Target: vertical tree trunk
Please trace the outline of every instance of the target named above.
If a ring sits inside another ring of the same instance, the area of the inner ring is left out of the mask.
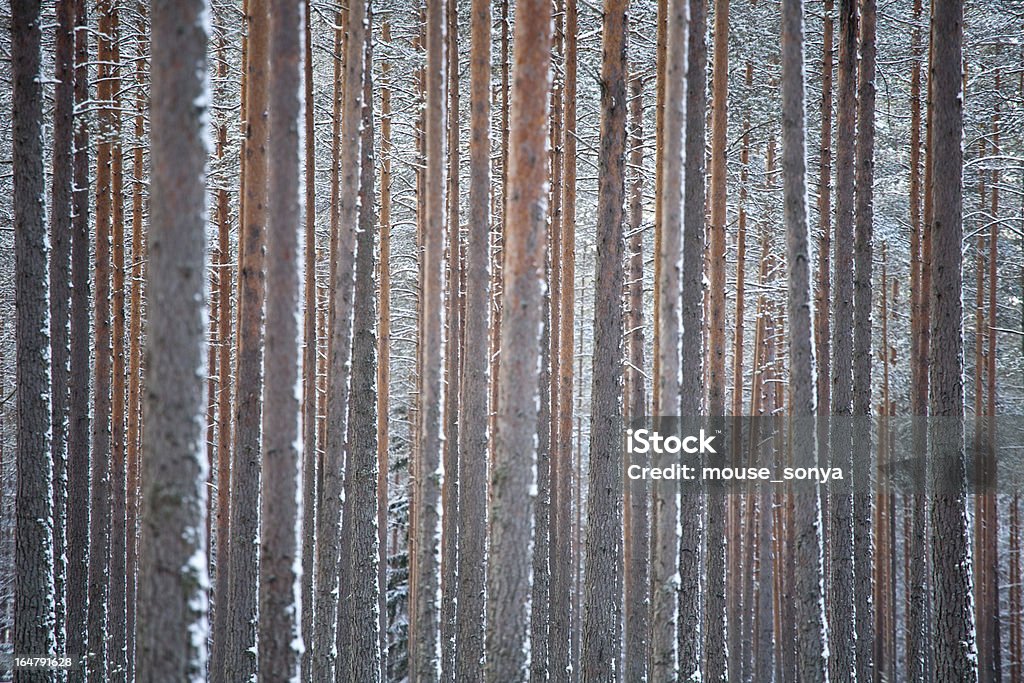
[[[573,419],[575,292],[575,255],[577,118],[577,0],[566,0],[564,26],[564,60],[562,154],[562,232],[560,236],[560,254],[551,263],[560,270],[558,389],[557,447],[552,453],[555,496],[554,524],[555,530],[552,546],[552,596],[549,659],[549,674],[555,683],[568,681],[571,658],[571,628],[574,612],[573,536],[572,531],[573,489],[572,441]]]
[[[784,0],[782,8],[782,157],[784,212],[787,238],[788,301],[790,388],[793,433],[795,466],[818,466],[814,445],[815,431],[812,416],[816,413],[814,379],[814,352],[812,330],[810,255],[807,223],[803,31],[803,0]],[[827,681],[826,662],[827,643],[822,577],[823,573],[821,528],[822,524],[820,499],[817,486],[795,484],[792,490],[795,546],[792,550],[795,580],[794,586],[797,662],[797,671],[800,681]]]
[[[355,277],[353,338],[349,444],[345,472],[345,518],[343,525],[349,527],[348,542],[343,560],[347,567],[346,586],[349,593],[342,598],[349,601],[345,623],[339,623],[339,647],[342,662],[347,661],[350,669],[344,671],[339,667],[338,680],[380,680],[379,635],[370,625],[378,623],[378,546],[377,513],[376,370],[376,342],[373,323],[375,318],[374,248],[376,217],[374,206],[374,188],[375,168],[373,148],[372,43],[368,38],[364,62],[359,226]],[[367,4],[367,29],[372,29],[371,7]],[[344,632],[348,640],[340,640]]]
[[[313,639],[313,680],[333,681],[336,651],[339,575],[342,559],[341,554],[342,478],[347,434],[349,366],[353,324],[354,268],[360,161],[360,129],[363,95],[362,81],[366,33],[366,2],[355,0],[348,7],[348,36],[345,45],[344,79],[345,87],[341,109],[338,163],[339,185],[335,234],[332,234],[332,318],[330,322],[327,411],[327,429],[322,477],[322,504],[318,510],[317,529],[319,544],[316,562]]]
[[[264,399],[270,409],[263,411],[260,516],[258,671],[260,681],[294,680],[299,676],[301,643],[299,586],[302,525],[300,418],[299,316],[300,286],[299,278],[300,174],[300,113],[302,109],[301,91],[294,86],[302,80],[303,6],[296,2],[279,2],[268,8],[269,30],[269,62],[266,103],[269,114],[266,150],[275,163],[269,165],[267,192],[267,274],[265,370]]]
[[[305,230],[303,284],[303,326],[304,344],[302,358],[302,521],[303,525],[301,602],[302,608],[301,630],[306,646],[302,654],[301,667],[302,680],[308,680],[311,675],[311,640],[313,620],[313,583],[315,570],[317,475],[317,356],[319,348],[317,331],[316,266],[316,180],[313,67],[312,60],[311,0],[306,0],[304,7],[303,103],[304,148]]]
[[[129,320],[128,409],[126,460],[126,474],[128,495],[126,517],[128,533],[126,553],[127,592],[126,599],[127,658],[129,671],[134,671],[135,641],[136,582],[138,561],[139,459],[141,424],[142,351],[141,347],[144,245],[143,226],[143,190],[144,160],[142,143],[144,138],[147,97],[144,87],[146,62],[149,50],[145,12],[146,5],[140,0],[138,6],[135,74],[137,90],[134,123],[135,145],[132,164],[132,201],[131,292]],[[227,440],[224,449],[230,449],[231,426],[224,426],[230,419],[230,387],[225,388],[222,379],[218,439]],[[230,346],[222,344],[220,366],[226,369],[230,363]],[[230,293],[225,293],[221,299],[221,311],[230,310]],[[220,340],[228,339],[231,333],[229,318],[226,329],[221,329]],[[221,273],[221,285],[230,284],[230,274]],[[227,240],[225,235],[221,254],[227,259]],[[226,211],[227,197],[224,189],[223,203]],[[230,455],[217,455],[227,461]],[[225,496],[230,487],[225,483]]]
[[[53,592],[54,588],[53,487],[50,445],[51,383],[49,356],[50,333],[47,268],[48,248],[44,194],[41,47],[41,8],[38,0],[15,0],[11,5],[11,54],[13,85],[12,140],[14,197],[15,261],[17,429],[16,475],[17,479],[14,575],[14,652],[55,656]],[[18,669],[13,679],[21,683],[56,680],[52,671]]]
[[[70,384],[70,278],[72,227],[74,93],[74,30],[75,10],[73,0],[63,0],[57,4],[56,50],[54,60],[55,71],[52,174],[50,218],[49,300],[51,371],[51,452],[53,487],[54,637],[55,652],[67,653],[65,637],[67,550],[66,540],[68,477],[67,470]]]
[[[629,424],[636,425],[647,411],[644,369],[643,290],[643,123],[642,78],[635,72],[630,78],[630,165],[632,169],[629,199],[629,244],[627,294],[628,305],[625,329],[628,356],[625,401]],[[647,676],[647,657],[649,629],[649,606],[650,574],[649,567],[650,525],[648,499],[651,492],[646,479],[639,478],[629,481],[628,531],[630,540],[625,549],[625,628],[625,680],[645,680]],[[645,455],[631,454],[627,465],[646,466],[649,462]],[[665,636],[674,642],[675,634],[671,628]],[[668,601],[675,602],[671,595]]]
[[[582,644],[582,680],[589,682],[617,680],[620,669],[621,610],[618,597],[621,593],[622,539],[622,479],[621,420],[623,236],[622,231],[624,187],[626,108],[626,0],[605,0],[603,18],[601,88],[601,122],[598,182],[596,282],[594,314],[594,341],[591,407],[592,418],[588,490]],[[671,531],[666,538],[660,530],[659,543],[665,543],[655,574],[656,587],[671,603],[654,622],[672,624],[675,620],[674,596],[670,589],[677,554],[675,493],[668,497],[661,490],[656,507],[659,529]],[[663,656],[653,658],[669,669],[674,668],[675,648],[672,642]],[[685,9],[680,9],[679,22],[685,21]]]
[[[377,503],[378,545],[378,587],[381,670],[383,675],[387,676],[388,636],[387,587],[388,557],[387,537],[389,500],[388,480],[389,460],[391,307],[390,239],[391,223],[391,171],[393,148],[391,134],[391,65],[386,59],[382,64],[381,107],[381,164],[379,260],[379,301],[377,347],[377,440],[378,462]],[[382,23],[381,42],[389,46],[391,39],[390,22],[386,20]]]
[[[709,360],[707,368],[708,394],[708,414],[718,416],[725,415],[725,307],[726,193],[726,156],[728,77],[729,0],[715,0],[712,87],[712,131],[710,165],[710,218],[708,242],[709,318],[707,323]],[[707,575],[707,596],[704,631],[706,674],[709,681],[720,681],[729,679],[729,654],[726,619],[725,497],[721,487],[712,487],[708,492]]]
[[[99,33],[97,41],[97,93],[99,112],[95,191],[96,223],[96,244],[94,258],[94,369],[95,375],[93,401],[92,450],[90,465],[90,519],[88,613],[88,659],[87,674],[89,682],[100,683],[108,678],[107,660],[111,626],[109,622],[111,525],[111,366],[112,360],[111,337],[111,216],[112,212],[111,175],[112,146],[118,115],[113,106],[112,67],[114,58],[112,45],[113,33],[112,18],[116,10],[111,0],[103,0],[95,6],[99,19]]]
[[[856,217],[854,255],[855,261],[854,289],[853,412],[855,417],[854,440],[856,448],[851,476],[856,481],[866,481],[870,475],[871,439],[869,421],[871,413],[873,209],[875,78],[875,0],[861,0],[861,19],[860,23],[856,157]],[[873,635],[872,570],[872,495],[869,488],[854,495],[854,586],[856,614],[856,672],[858,680],[866,680],[872,676]]]
[[[488,265],[491,178],[490,171],[491,10],[489,0],[473,0],[471,11],[470,175],[466,270],[465,342],[460,402],[462,407],[459,449],[459,523],[461,540],[460,560],[455,673],[456,680],[470,680],[478,675],[484,653],[484,595],[486,570],[488,441],[487,422],[488,356],[487,351],[490,276]]]
[[[854,316],[853,250],[854,186],[857,50],[858,20],[855,0],[839,0],[839,45],[836,168],[835,264],[833,306],[834,320],[852,320]],[[848,487],[836,487],[830,494],[830,603],[832,619],[830,650],[830,677],[840,683],[854,679],[856,656],[855,631],[853,496]],[[831,424],[829,449],[833,465],[852,472],[852,444],[848,420],[852,410],[852,384],[853,328],[838,324],[832,327],[832,372],[831,413],[838,418]]]
[[[935,580],[934,630],[935,634],[935,675],[937,680],[976,681],[978,676],[974,644],[974,626],[971,610],[971,577],[969,570],[965,505],[965,463],[962,420],[963,416],[961,302],[962,272],[962,140],[963,131],[961,83],[963,8],[959,0],[937,3],[932,14],[932,46],[930,72],[932,92],[930,164],[932,168],[929,190],[932,202],[931,237],[933,241],[931,296],[932,314],[929,410],[934,418],[931,423],[931,458],[936,497],[932,507],[932,523],[935,530],[933,553]]]
[[[687,78],[688,4],[683,0],[670,0],[665,6],[666,43],[662,127],[660,231],[655,245],[657,343],[658,373],[653,380],[658,387],[653,413],[661,418],[680,414],[680,298],[681,270],[684,265],[681,247],[684,214],[683,195],[684,170],[682,166],[684,150],[683,136],[687,103]],[[678,484],[671,480],[659,480],[653,486],[653,538],[652,542],[650,675],[656,680],[670,680],[677,666],[677,647],[676,624],[681,606],[675,578],[680,569],[680,546],[677,531],[680,521],[677,503]],[[689,670],[689,661],[678,663],[683,671]]]
[[[268,137],[266,116],[269,39],[269,18],[265,7],[250,0],[248,7],[247,61],[245,65],[245,130],[241,200],[238,312],[239,319],[236,356],[235,444],[231,475],[231,541],[228,547],[229,597],[230,623],[226,670],[228,678],[240,680],[251,678],[256,672],[259,524],[255,506],[261,486],[260,420],[262,408],[264,346],[263,309],[266,293],[264,248],[266,237],[267,209]]]
[[[816,394],[818,411],[827,412],[831,400],[830,385],[831,355],[830,349],[831,257],[831,218],[832,126],[834,25],[833,16],[834,7],[833,0],[825,0],[821,75],[822,91],[820,110],[821,120],[821,129],[817,208],[818,212],[818,266],[815,302]],[[821,463],[828,463],[827,451],[819,454]],[[827,441],[821,444],[827,448]]]
[[[68,524],[67,651],[76,661],[76,667],[70,673],[69,680],[84,681],[85,671],[82,661],[87,652],[87,583],[88,579],[90,419],[89,399],[90,379],[90,342],[89,265],[90,243],[89,218],[89,129],[86,117],[80,114],[75,120],[74,145],[71,292],[70,366],[71,378],[69,414],[68,467]],[[75,0],[75,107],[82,108],[89,99],[88,68],[88,30],[87,3],[83,0]]]
[[[202,680],[205,675],[207,627],[206,496],[206,464],[202,447],[204,300],[206,205],[205,168],[208,154],[202,133],[207,112],[207,34],[202,16],[209,10],[205,0],[152,3],[152,184],[148,323],[150,334],[147,359],[146,426],[143,442],[143,483],[138,615],[138,649],[136,679],[141,683]]]
[[[549,0],[523,0],[516,9],[515,58],[507,180],[503,283],[505,297],[504,316],[501,326],[501,348],[517,350],[501,356],[499,363],[497,417],[490,501],[490,569],[487,578],[486,680],[493,683],[523,679],[527,672],[527,639],[529,616],[531,551],[537,434],[541,312],[545,221],[549,85],[551,42],[551,9]]]
[[[701,410],[701,393],[691,389],[701,384],[703,376],[702,330],[704,326],[703,313],[703,249],[705,233],[706,176],[705,172],[707,59],[706,0],[690,0],[688,59],[686,78],[686,109],[684,220],[682,243],[682,335],[680,397],[680,415],[691,419],[699,417]],[[679,594],[678,659],[681,676],[692,676],[702,670],[701,645],[702,602],[701,597],[703,492],[691,488],[682,492],[680,507],[681,530],[679,568],[681,581]]]
[[[446,678],[454,674],[456,624],[458,551],[459,545],[458,510],[459,487],[458,468],[459,417],[460,411],[459,392],[461,361],[460,283],[462,271],[460,229],[459,103],[458,13],[455,0],[447,0],[446,5],[446,73],[448,104],[447,113],[448,182],[447,211],[445,324],[444,391],[444,423],[442,505],[441,616],[442,670]]]

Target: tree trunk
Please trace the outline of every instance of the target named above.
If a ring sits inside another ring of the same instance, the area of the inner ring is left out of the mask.
[[[65,636],[67,551],[66,543],[68,476],[67,472],[70,384],[70,278],[72,226],[74,92],[74,30],[75,10],[73,0],[63,0],[57,4],[56,50],[54,60],[56,83],[54,90],[53,155],[50,219],[49,301],[52,397],[51,416],[51,452],[53,487],[54,635],[55,652],[67,653]]]
[[[934,581],[935,678],[939,680],[976,681],[978,676],[971,605],[972,578],[969,572],[967,523],[964,506],[966,473],[962,418],[963,414],[962,353],[962,201],[963,130],[961,81],[963,10],[960,0],[937,3],[932,14],[932,44],[930,74],[932,90],[930,163],[932,167],[930,191],[932,204],[931,315],[930,366],[931,461],[936,497],[932,505]]]
[[[90,303],[89,261],[90,249],[89,213],[89,127],[85,116],[78,116],[75,121],[74,144],[71,292],[70,364],[71,378],[69,413],[68,470],[68,524],[67,651],[76,661],[77,667],[70,672],[69,679],[75,682],[83,681],[85,676],[84,659],[87,652],[87,584],[88,579],[90,419],[89,399],[90,379]],[[81,108],[89,100],[87,6],[86,0],[75,0],[75,106]]]
[[[259,519],[255,508],[261,485],[260,423],[262,408],[264,345],[264,301],[266,294],[264,245],[266,238],[267,210],[268,136],[266,119],[269,39],[269,18],[265,7],[251,0],[247,6],[247,61],[245,65],[245,131],[242,174],[239,261],[238,324],[236,364],[235,446],[231,471],[231,541],[228,546],[229,600],[229,644],[226,660],[226,676],[234,680],[247,680],[256,674],[258,558]]]
[[[17,429],[16,476],[17,480],[14,572],[14,652],[55,656],[53,592],[54,588],[53,487],[50,445],[51,383],[49,356],[50,332],[47,269],[48,247],[44,193],[41,52],[41,8],[38,0],[17,0],[11,3],[11,54],[13,85],[12,142],[14,195],[15,261]],[[20,683],[56,680],[53,673],[46,670],[18,669],[13,678]]]
[[[377,497],[376,370],[376,341],[373,324],[375,317],[374,247],[376,218],[374,207],[375,158],[373,153],[372,42],[367,39],[364,65],[359,226],[355,278],[349,446],[345,472],[345,519],[342,524],[349,527],[348,542],[343,560],[347,565],[346,587],[349,593],[341,599],[348,601],[345,620],[339,623],[339,648],[341,660],[349,663],[349,671],[339,670],[338,680],[381,681],[378,632],[369,625],[378,623],[378,562]],[[368,4],[368,28],[372,27],[371,11]],[[348,640],[340,640],[344,632]]]
[[[623,237],[622,232],[623,215],[626,109],[626,0],[605,0],[602,37],[603,57],[601,76],[601,121],[598,184],[596,281],[594,315],[594,341],[591,407],[592,420],[588,490],[582,644],[582,681],[589,682],[617,680],[620,669],[621,610],[618,598],[621,594],[623,481],[622,477],[621,422]],[[675,496],[660,492],[656,508],[659,529],[671,529],[668,539],[662,535],[658,540],[665,545],[655,573],[656,586],[669,598],[677,553]],[[654,622],[672,624],[675,620],[675,604],[654,618]],[[674,644],[670,644],[665,655],[654,659],[670,669],[674,666]],[[685,21],[685,9],[680,10],[678,21]]]
[[[269,62],[266,103],[269,114],[267,133],[268,153],[276,162],[269,165],[267,192],[267,274],[265,370],[264,400],[271,409],[263,411],[261,452],[263,480],[260,501],[260,522],[258,671],[259,681],[293,680],[299,676],[300,650],[294,645],[301,641],[299,588],[302,526],[300,419],[299,315],[300,287],[298,266],[300,213],[300,129],[301,95],[295,84],[302,81],[303,7],[297,2],[281,2],[269,15]]]
[[[641,77],[635,72],[630,79],[630,165],[632,169],[629,200],[629,244],[627,294],[628,305],[625,329],[628,358],[626,378],[625,405],[629,425],[637,425],[647,411],[644,370],[643,290],[643,110]],[[646,479],[638,478],[629,482],[627,514],[628,543],[625,548],[624,578],[625,588],[625,673],[625,680],[645,680],[647,676],[647,655],[649,635],[649,610],[650,573],[649,568],[650,524],[648,499],[651,491]],[[630,454],[628,465],[647,466],[648,458],[641,454]],[[675,640],[675,632],[668,628],[667,639]],[[672,596],[667,599],[674,603]]]
[[[473,0],[471,14],[471,30],[470,159],[469,216],[467,237],[465,342],[460,402],[462,407],[459,449],[459,523],[461,540],[460,560],[455,673],[456,680],[471,680],[478,674],[484,654],[484,596],[486,567],[488,442],[487,423],[489,287],[490,277],[488,263],[490,216],[489,196],[491,183],[490,166],[491,12],[489,0]]]
[[[207,611],[206,512],[206,463],[202,447],[204,300],[206,205],[205,168],[208,155],[202,131],[207,114],[207,36],[202,17],[208,9],[204,0],[154,3],[152,7],[152,182],[148,322],[150,334],[147,359],[146,427],[143,439],[141,532],[139,561],[138,646],[136,679],[141,683],[203,680],[206,668]]]
[[[348,38],[345,44],[344,80],[346,85],[341,106],[338,164],[339,184],[336,226],[332,225],[331,282],[331,310],[328,369],[327,428],[322,475],[321,504],[317,511],[317,529],[319,544],[316,561],[313,638],[313,679],[326,681],[335,680],[335,646],[337,635],[339,574],[342,562],[340,541],[344,459],[347,434],[349,361],[351,357],[355,248],[360,162],[360,128],[363,93],[362,82],[366,31],[365,27],[366,3],[362,0],[356,0],[348,6]]]
[[[498,381],[497,426],[491,476],[489,567],[502,569],[487,573],[487,618],[485,679],[492,683],[522,680],[527,674],[527,633],[529,619],[531,548],[537,436],[541,313],[544,248],[548,126],[549,76],[551,45],[551,7],[545,0],[523,0],[517,9],[514,78],[512,93],[504,243],[503,289],[505,300],[501,330],[501,348],[517,350],[500,356]]]
[[[811,417],[816,414],[814,376],[814,350],[812,338],[810,260],[807,218],[803,32],[803,0],[784,0],[782,8],[782,157],[784,212],[787,235],[788,315],[791,412],[794,443],[803,445],[794,449],[794,465],[818,467],[815,449],[815,426]],[[823,574],[821,536],[822,517],[818,488],[796,484],[792,490],[795,546],[792,550],[795,569],[795,620],[797,631],[797,671],[800,681],[826,680],[826,627],[821,578]]]
[[[857,10],[855,0],[839,0],[839,47],[836,164],[835,264],[833,304],[834,319],[848,321],[854,318],[853,233],[857,50]],[[830,612],[832,619],[830,650],[830,677],[839,683],[854,680],[856,656],[856,624],[854,586],[854,548],[853,497],[849,487],[836,487],[830,493]],[[852,411],[852,381],[853,331],[850,325],[837,325],[832,328],[832,372],[831,413],[837,418],[832,421],[829,451],[834,465],[849,473],[853,469],[852,444],[848,417]]]
[[[705,0],[690,0],[688,59],[686,79],[686,109],[684,220],[682,243],[682,332],[680,398],[680,416],[692,419],[701,415],[701,392],[691,389],[701,384],[703,376],[703,249],[705,233],[706,176],[705,172],[707,40]],[[701,645],[702,602],[701,591],[704,497],[701,491],[691,487],[683,491],[680,500],[681,537],[680,541],[679,572],[681,580],[679,593],[678,658],[680,675],[691,676],[702,670]]]

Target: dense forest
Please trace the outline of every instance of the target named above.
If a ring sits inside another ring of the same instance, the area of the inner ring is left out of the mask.
[[[0,8],[0,571],[0,681],[452,681],[979,682],[1024,680],[1024,420],[1024,3],[1014,0],[523,0],[6,0]],[[632,446],[640,428],[711,438],[710,455],[660,457]],[[719,464],[749,474],[740,483],[653,475],[660,464]],[[821,476],[777,481],[783,466]]]

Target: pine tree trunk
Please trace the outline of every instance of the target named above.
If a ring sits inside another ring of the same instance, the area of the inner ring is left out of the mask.
[[[350,527],[342,561],[347,565],[346,586],[349,592],[341,598],[348,603],[344,621],[339,617],[339,680],[381,681],[378,631],[368,626],[378,623],[378,574],[377,485],[376,348],[374,328],[375,311],[374,248],[376,217],[374,202],[375,157],[373,152],[372,43],[367,40],[364,64],[359,227],[355,279],[350,421],[345,480],[346,489],[344,526]],[[348,671],[341,670],[341,662],[348,661]],[[372,19],[368,19],[368,28],[372,27]]]
[[[680,415],[691,420],[701,415],[701,393],[688,388],[700,386],[703,376],[702,330],[704,326],[703,313],[703,249],[705,234],[706,175],[705,168],[707,85],[706,0],[690,0],[689,32],[686,89],[684,221],[682,243],[682,336],[680,388]],[[702,670],[701,643],[702,604],[701,591],[704,497],[699,489],[689,487],[681,492],[680,505],[681,530],[679,564],[680,586],[678,604],[678,659],[681,676],[692,676]]]
[[[266,100],[269,117],[267,131],[267,153],[275,162],[268,165],[267,205],[267,278],[264,400],[269,409],[263,412],[261,449],[263,482],[261,490],[259,582],[258,671],[259,681],[293,680],[299,676],[300,652],[294,644],[301,641],[299,589],[302,522],[301,497],[300,398],[298,390],[300,374],[298,309],[300,302],[299,260],[300,192],[300,133],[301,91],[294,86],[302,80],[303,9],[299,2],[276,3],[269,18],[269,63]]]
[[[54,88],[53,159],[50,217],[49,305],[51,364],[51,452],[53,488],[54,632],[55,652],[66,653],[65,621],[67,612],[66,599],[67,545],[66,541],[68,477],[67,470],[70,384],[70,279],[72,224],[74,95],[74,30],[75,10],[73,0],[63,0],[57,4],[56,47],[54,65],[57,83]]]
[[[562,232],[560,236],[560,254],[551,263],[560,270],[559,332],[557,446],[553,451],[554,529],[552,544],[552,604],[550,610],[549,675],[554,683],[569,681],[571,656],[571,626],[575,612],[574,606],[573,471],[572,433],[573,423],[575,292],[575,255],[577,119],[577,0],[565,0],[564,36],[562,155]]]
[[[626,0],[605,0],[603,21],[601,86],[601,122],[598,182],[596,281],[595,285],[591,447],[588,489],[582,643],[582,681],[589,682],[616,680],[620,669],[621,609],[618,599],[609,600],[609,596],[621,595],[623,480],[622,476],[621,423],[623,237],[622,233],[625,159],[626,97]],[[665,548],[656,568],[655,585],[675,602],[668,581],[673,574],[677,555],[675,495],[661,493],[655,509],[660,530],[671,524],[669,538],[659,537]],[[675,604],[654,618],[654,622],[672,624],[675,619]],[[674,666],[674,644],[667,646],[667,655],[653,659],[670,669]],[[680,10],[679,22],[685,20],[685,10]]]
[[[932,43],[930,77],[932,90],[930,164],[932,168],[929,190],[932,202],[931,229],[932,247],[930,371],[931,457],[935,494],[932,511],[935,594],[934,619],[936,680],[976,681],[978,676],[971,602],[972,578],[969,571],[965,492],[966,474],[962,418],[963,414],[961,302],[962,272],[962,140],[963,128],[961,86],[963,7],[959,0],[937,3],[932,14]]]
[[[321,504],[317,511],[317,529],[319,545],[316,562],[313,639],[313,679],[329,681],[334,679],[338,617],[337,594],[342,563],[341,542],[343,467],[347,434],[349,366],[353,324],[354,271],[360,161],[360,129],[363,95],[362,81],[366,33],[366,2],[356,0],[348,6],[348,36],[345,45],[344,77],[345,89],[342,97],[337,166],[339,175],[336,227],[332,232],[331,275],[331,310],[328,369],[327,428],[322,476]]]
[[[90,293],[89,270],[90,241],[89,220],[89,129],[85,116],[80,116],[75,119],[74,145],[72,243],[71,268],[71,303],[70,356],[71,388],[69,408],[68,473],[68,524],[67,651],[76,661],[76,666],[69,674],[69,681],[78,682],[85,679],[83,660],[87,652],[87,586],[88,578],[90,419],[89,399],[90,379]],[[89,100],[88,59],[87,3],[83,0],[75,0],[75,106],[81,108]]]
[[[628,305],[625,329],[628,358],[625,397],[625,405],[630,425],[637,425],[646,412],[644,364],[643,293],[643,115],[642,79],[635,72],[630,81],[630,165],[632,169],[629,199],[629,244],[627,294]],[[629,541],[625,548],[625,625],[624,674],[626,680],[645,680],[647,675],[647,654],[649,635],[649,611],[648,596],[650,589],[649,550],[650,546],[649,487],[645,479],[637,478],[629,482],[627,514]],[[628,465],[647,466],[648,458],[641,454],[630,454]],[[670,628],[666,637],[674,641],[676,636]]]
[[[815,426],[811,416],[816,414],[813,335],[811,315],[811,280],[807,213],[803,44],[803,5],[801,0],[784,0],[782,8],[782,157],[784,213],[787,234],[788,316],[791,409],[794,445],[794,465],[818,467],[815,449]],[[792,549],[795,579],[793,590],[797,636],[797,671],[800,681],[826,680],[826,628],[821,578],[823,574],[821,536],[822,517],[818,488],[796,484],[792,488],[794,535],[795,545]]]
[[[531,543],[538,419],[538,397],[542,288],[548,160],[545,150],[548,133],[549,72],[551,48],[551,7],[545,0],[523,0],[517,8],[514,76],[511,103],[504,244],[503,290],[505,299],[500,348],[517,350],[500,356],[498,382],[497,425],[491,475],[489,568],[501,568],[487,575],[487,618],[485,679],[492,683],[521,680],[526,676],[530,590]]]
[[[14,578],[14,621],[13,652],[55,655],[53,590],[54,586],[53,487],[50,445],[51,391],[49,296],[47,272],[48,249],[44,184],[41,58],[41,6],[37,0],[15,0],[11,5],[11,57],[13,86],[12,135],[13,202],[15,235],[16,375],[17,398],[16,505]],[[51,671],[18,669],[13,678],[20,683],[56,680]]]
[[[839,56],[837,98],[835,265],[833,284],[833,319],[849,321],[854,318],[854,229],[854,183],[857,51],[857,11],[855,0],[839,0]],[[830,493],[830,613],[832,620],[830,632],[830,677],[839,683],[855,680],[856,644],[853,497],[849,487],[836,487]],[[852,411],[852,384],[853,330],[850,325],[836,325],[832,329],[832,421],[829,450],[833,465],[848,473],[853,470],[852,445],[849,418]]]
[[[206,669],[207,608],[206,513],[206,465],[203,449],[203,348],[205,329],[204,296],[206,208],[205,169],[208,155],[202,134],[206,116],[207,36],[202,17],[208,8],[203,0],[183,2],[154,2],[152,8],[152,183],[149,278],[146,427],[143,439],[141,532],[139,556],[138,647],[136,679],[141,683],[202,680]]]
[[[465,342],[460,402],[462,407],[459,449],[459,523],[462,546],[460,550],[459,601],[455,663],[455,680],[471,680],[478,674],[484,653],[484,597],[486,560],[488,447],[487,426],[488,357],[487,350],[490,275],[488,265],[491,179],[490,170],[491,10],[489,0],[473,0],[471,12],[470,168],[466,271]]]

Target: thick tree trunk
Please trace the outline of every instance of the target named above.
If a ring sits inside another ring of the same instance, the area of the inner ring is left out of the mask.
[[[622,476],[621,421],[623,237],[626,106],[626,0],[605,0],[603,23],[603,60],[601,74],[601,124],[598,180],[596,288],[595,292],[590,457],[588,489],[582,644],[582,681],[589,682],[617,680],[621,666],[621,607],[617,596],[621,595],[623,480]],[[654,622],[671,624],[676,620],[671,581],[677,554],[675,492],[670,497],[661,492],[655,508],[659,526],[671,530],[667,537],[660,535],[659,542],[665,544],[655,575],[656,588],[673,602]],[[654,659],[670,669],[674,666],[674,642],[664,655]],[[685,9],[680,10],[679,22],[685,21]]]
[[[787,237],[788,302],[790,385],[793,443],[801,445],[794,449],[794,465],[818,467],[814,445],[816,432],[812,417],[816,413],[814,379],[814,356],[812,321],[810,259],[807,218],[803,32],[803,0],[784,0],[782,7],[782,157],[784,212]],[[800,681],[827,681],[827,632],[824,614],[821,504],[817,486],[795,484],[792,489],[795,546],[792,550],[795,567],[793,593],[795,608],[797,671]]]
[[[259,681],[294,680],[299,676],[301,644],[299,587],[302,526],[300,419],[299,315],[300,295],[299,267],[300,185],[301,162],[299,117],[302,107],[300,91],[294,85],[302,81],[303,6],[298,2],[279,2],[267,10],[270,21],[267,105],[269,112],[267,144],[270,159],[267,192],[267,279],[264,401],[271,409],[263,411],[260,516],[258,669]]]
[[[935,676],[937,680],[975,681],[978,677],[971,598],[972,580],[968,555],[968,534],[965,507],[966,473],[963,430],[962,341],[962,199],[963,131],[961,77],[963,21],[963,7],[960,0],[937,3],[932,14],[932,43],[930,77],[932,90],[930,163],[932,170],[929,189],[932,203],[931,234],[933,250],[931,268],[930,413],[932,417],[930,433],[932,473],[936,496],[932,506],[934,583]]]
[[[12,142],[14,195],[15,259],[17,430],[16,470],[17,474],[14,575],[14,652],[55,656],[53,592],[54,588],[53,487],[50,442],[51,403],[49,293],[47,273],[48,243],[46,231],[45,180],[43,165],[43,142],[41,58],[41,8],[38,0],[15,0],[11,5],[11,58],[13,83]],[[54,681],[55,673],[44,669],[18,669],[13,678],[20,683]]]
[[[503,281],[505,301],[500,346],[517,352],[500,355],[498,383],[497,426],[491,476],[489,572],[487,578],[487,618],[485,678],[491,683],[522,680],[527,674],[527,641],[531,585],[530,576],[537,436],[541,314],[545,222],[549,87],[551,43],[551,6],[544,0],[523,0],[517,8],[514,77],[511,101],[511,121],[507,183]]]
[[[206,465],[203,449],[203,339],[205,332],[204,296],[206,207],[205,170],[208,152],[202,136],[206,110],[207,34],[202,16],[208,11],[206,0],[152,3],[152,183],[148,323],[150,334],[147,356],[146,427],[143,439],[143,486],[140,548],[137,679],[140,683],[204,680],[206,668],[207,611],[206,510]]]

